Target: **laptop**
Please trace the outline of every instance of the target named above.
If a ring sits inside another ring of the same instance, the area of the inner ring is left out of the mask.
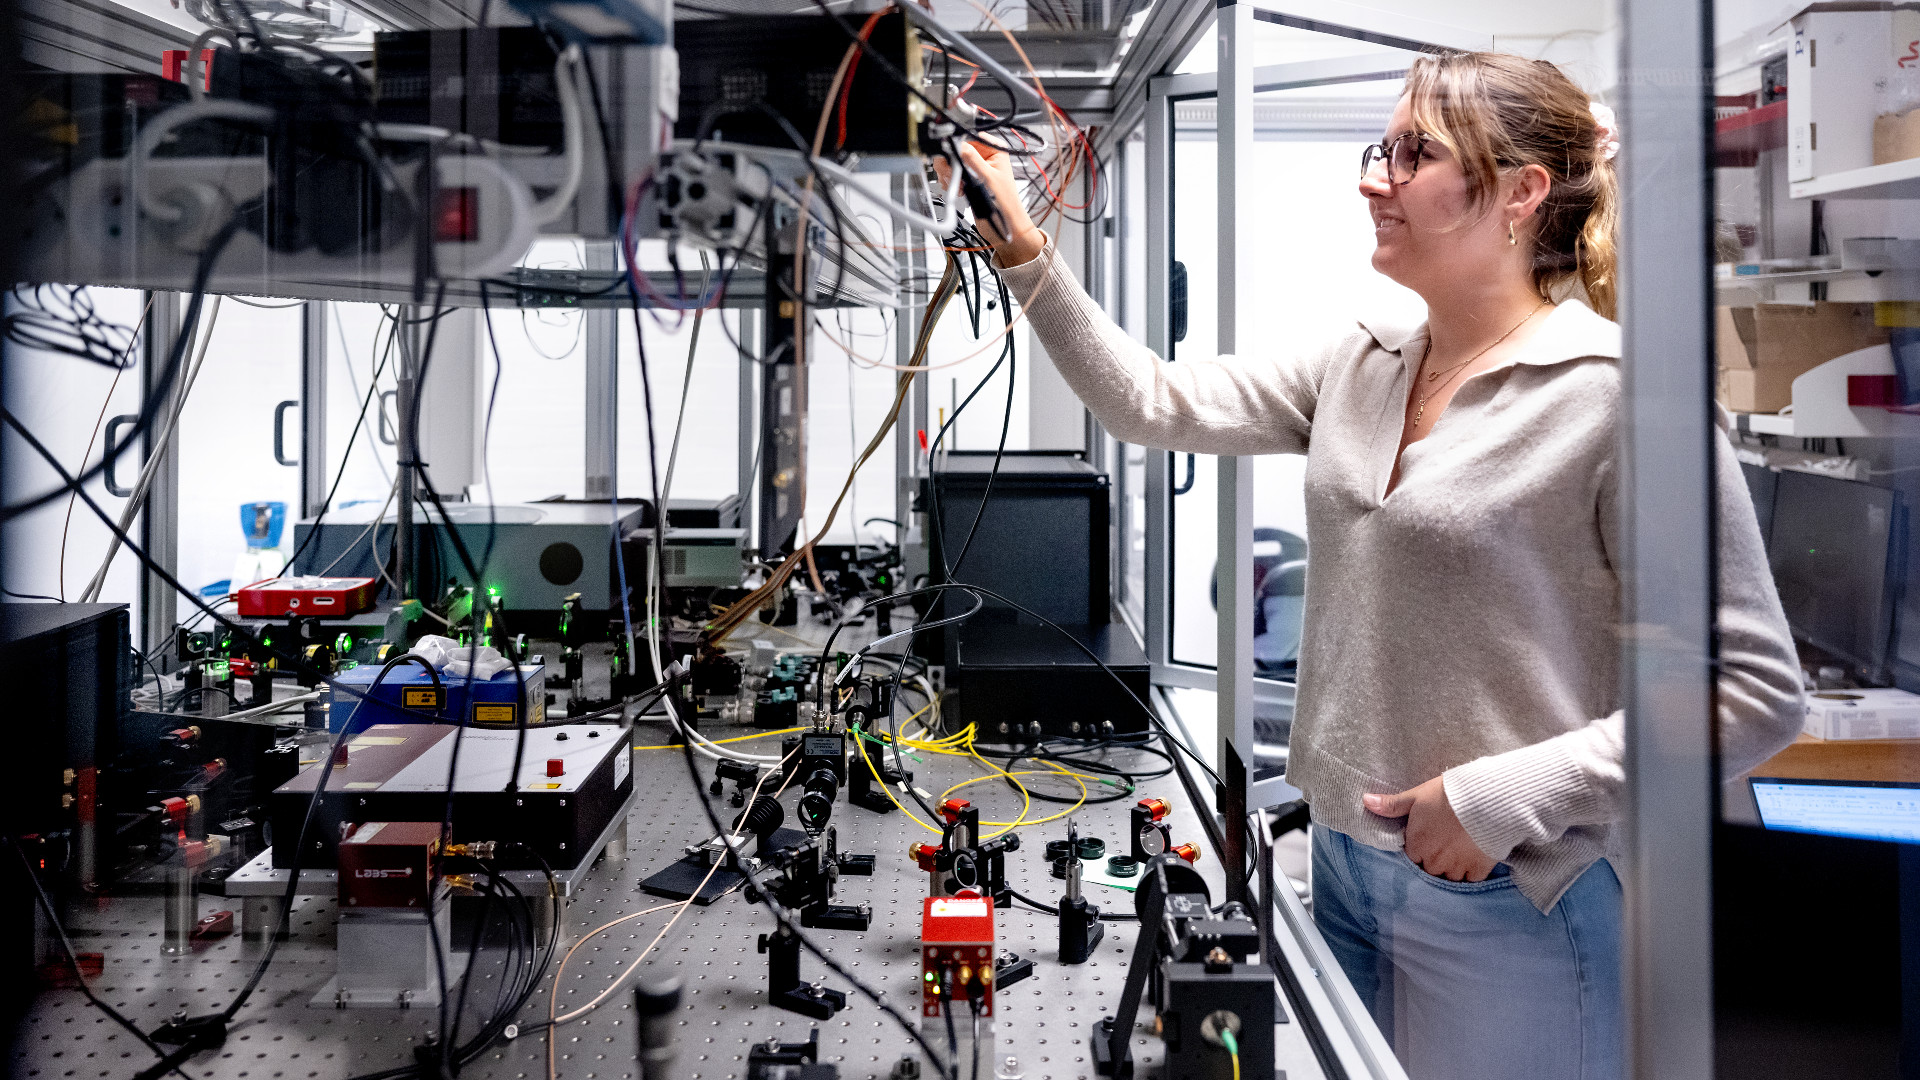
[[[1749,784],[1763,824],[1767,829],[1920,844],[1920,783],[1749,777]]]

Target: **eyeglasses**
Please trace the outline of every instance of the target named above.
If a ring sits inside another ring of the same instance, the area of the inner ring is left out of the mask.
[[[1430,140],[1424,133],[1407,132],[1391,140],[1367,146],[1362,154],[1361,173],[1363,178],[1369,174],[1376,163],[1386,161],[1389,181],[1395,185],[1403,185],[1411,181],[1416,173],[1424,149]]]

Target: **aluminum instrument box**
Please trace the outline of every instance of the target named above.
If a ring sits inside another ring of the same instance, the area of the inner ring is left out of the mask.
[[[288,869],[322,769],[328,770],[322,803],[306,836],[300,866],[311,869],[334,868],[342,826],[371,821],[440,821],[445,811],[447,780],[457,733],[459,748],[454,794],[452,843],[495,841],[503,845],[497,860],[504,869],[534,869],[538,861],[512,845],[526,845],[557,870],[576,867],[633,791],[630,727],[582,722],[527,730],[517,781],[508,789],[519,732],[420,724],[377,725],[347,739],[345,763],[313,763],[273,793],[267,808],[274,830],[273,866]]]

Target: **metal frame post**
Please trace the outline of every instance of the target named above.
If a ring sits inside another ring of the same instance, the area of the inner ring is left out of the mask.
[[[756,506],[756,457],[759,445],[757,410],[759,397],[757,351],[760,335],[758,308],[734,308],[738,316],[736,331],[740,349],[739,364],[737,432],[738,437],[737,458],[740,527],[748,531],[746,547],[750,550],[758,550],[758,520]]]
[[[179,460],[172,444],[159,445],[151,427],[143,440],[146,456],[160,455],[160,464],[155,473],[140,517],[141,538],[151,564],[143,562],[140,574],[141,641],[143,650],[151,652],[166,639],[177,622],[178,596],[161,578],[159,571],[178,576]],[[175,292],[154,292],[145,340],[144,393],[149,396],[155,393],[167,359],[172,353],[181,330],[182,295]],[[184,369],[172,390],[177,395],[183,391]]]
[[[1149,83],[1149,103],[1145,114],[1146,148],[1144,175],[1146,217],[1145,304],[1146,344],[1158,355],[1165,358],[1170,353],[1169,286],[1172,258],[1171,210],[1172,110],[1164,89],[1165,79]],[[1146,564],[1144,578],[1145,649],[1154,681],[1161,682],[1170,658],[1170,518],[1171,508],[1170,453],[1150,448],[1146,452],[1145,501]]]
[[[302,306],[301,436],[300,451],[301,486],[300,515],[307,518],[317,515],[325,503],[329,478],[326,451],[327,324],[330,311],[327,301],[309,301]]]
[[[1215,763],[1223,781],[1219,808],[1226,816],[1224,859],[1237,868],[1244,865],[1245,812],[1253,750],[1254,696],[1253,625],[1253,458],[1222,457],[1218,458],[1217,504],[1217,715],[1219,748]],[[1219,353],[1230,356],[1239,350],[1240,313],[1248,308],[1250,274],[1242,273],[1252,251],[1241,231],[1241,192],[1252,192],[1254,71],[1249,48],[1256,13],[1250,3],[1236,2],[1217,7],[1218,79],[1218,192],[1217,196]],[[1245,885],[1240,873],[1228,874],[1228,897],[1245,901]]]
[[[1621,7],[1621,123],[1635,135],[1623,148],[1622,292],[1623,374],[1621,518],[1624,544],[1622,666],[1626,758],[1625,987],[1629,1073],[1640,1080],[1712,1076],[1711,830],[1714,799],[1712,647],[1713,568],[1712,279],[1708,258],[1714,215],[1710,166],[1713,70],[1710,4],[1629,0]]]
[[[418,501],[418,437],[415,423],[421,356],[430,333],[432,311],[420,305],[402,307],[402,325],[397,329],[399,369],[396,378],[396,413],[395,424],[396,466],[399,488],[396,499],[396,535],[395,578],[400,594],[396,600],[418,598],[418,539],[414,514]]]
[[[915,245],[917,234],[903,223],[895,222],[896,266],[903,280],[911,283],[904,291],[901,305],[896,313],[894,351],[896,365],[910,362],[920,326],[921,294],[927,291],[925,280],[925,253]],[[895,465],[895,502],[893,516],[897,523],[896,541],[903,547],[910,542],[913,502],[919,478],[915,408],[902,407],[896,418],[894,437]],[[892,196],[897,203],[908,204],[912,187],[908,174],[896,174],[892,181]],[[925,375],[917,375],[909,392],[924,395]]]
[[[618,486],[618,360],[617,331],[618,307],[603,307],[583,311],[585,385],[583,427],[584,441],[584,494],[589,500],[614,500]],[[614,245],[611,241],[589,241],[585,243],[584,263],[587,270],[612,270],[616,268]]]

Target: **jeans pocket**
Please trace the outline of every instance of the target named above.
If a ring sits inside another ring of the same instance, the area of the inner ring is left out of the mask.
[[[1486,879],[1478,882],[1454,881],[1431,874],[1415,863],[1401,851],[1401,857],[1409,869],[1428,885],[1446,892],[1469,895],[1488,893],[1516,887],[1511,874],[1511,868],[1504,862],[1496,865]]]

